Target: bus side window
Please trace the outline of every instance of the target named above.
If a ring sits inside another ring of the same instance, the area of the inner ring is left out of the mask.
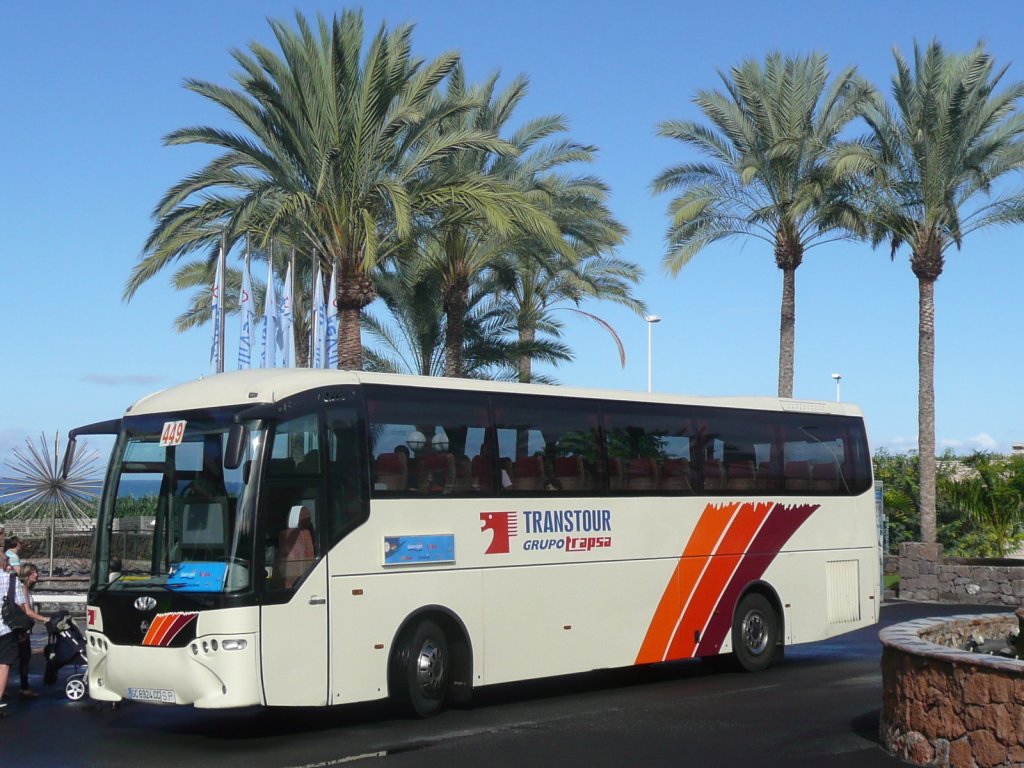
[[[487,396],[464,391],[446,392],[416,387],[386,387],[366,385],[364,391],[374,474],[370,492],[372,496],[393,498],[399,496],[424,498],[453,495],[471,495],[485,493],[493,484],[487,446],[491,443]]]
[[[687,408],[644,403],[605,403],[602,409],[608,456],[608,485],[610,493],[642,495],[655,493],[672,495],[693,493],[692,454],[696,440],[693,435],[691,414]]]
[[[580,495],[581,491],[601,490],[604,486],[605,464],[599,441],[598,403],[591,401],[577,402],[556,398],[502,394],[493,396],[499,454],[512,458],[510,469],[503,467],[511,482],[506,491],[523,495],[559,494]]]

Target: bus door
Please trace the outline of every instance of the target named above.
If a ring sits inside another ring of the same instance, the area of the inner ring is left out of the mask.
[[[324,484],[317,414],[313,412],[278,424],[266,459],[260,493],[260,515],[263,539],[263,565],[265,576],[262,591],[261,624],[261,657],[262,679],[266,704],[273,706],[301,706],[324,705],[329,701],[328,649],[329,645],[327,559],[324,555]]]

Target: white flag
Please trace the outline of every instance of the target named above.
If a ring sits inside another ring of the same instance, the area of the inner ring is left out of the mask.
[[[223,309],[223,299],[225,280],[225,268],[226,254],[223,244],[219,250],[212,293],[212,314],[213,336],[210,355],[211,369],[213,373],[223,372],[223,350],[221,346],[221,334]]]
[[[269,261],[269,267],[264,308],[264,317],[262,341],[263,345],[263,352],[261,362],[261,367],[271,368],[276,366],[276,350],[278,343],[278,304],[275,294],[272,255]]]
[[[255,323],[255,304],[252,289],[249,258],[245,260],[239,304],[241,312],[241,325],[238,356],[238,370],[250,369],[252,362],[252,347]]]
[[[323,283],[319,263],[316,272],[314,288],[314,301],[312,313],[309,368],[324,368],[324,356],[326,337],[325,330],[326,320],[324,304]]]
[[[281,302],[279,338],[282,364],[286,367],[295,367],[295,354],[292,299],[293,295],[293,276],[292,265],[288,264]]]
[[[325,340],[326,352],[325,359],[327,369],[338,369],[338,311],[336,289],[335,275],[333,271],[330,277],[330,286],[329,297],[326,310],[326,327]]]

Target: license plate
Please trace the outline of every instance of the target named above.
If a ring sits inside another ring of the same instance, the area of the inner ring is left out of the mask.
[[[132,700],[162,703],[176,703],[174,690],[149,688],[128,688],[128,698]]]

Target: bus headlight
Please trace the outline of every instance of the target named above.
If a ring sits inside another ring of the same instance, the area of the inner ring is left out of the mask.
[[[221,644],[222,649],[226,651],[243,650],[247,647],[247,641],[244,639],[224,639]]]

